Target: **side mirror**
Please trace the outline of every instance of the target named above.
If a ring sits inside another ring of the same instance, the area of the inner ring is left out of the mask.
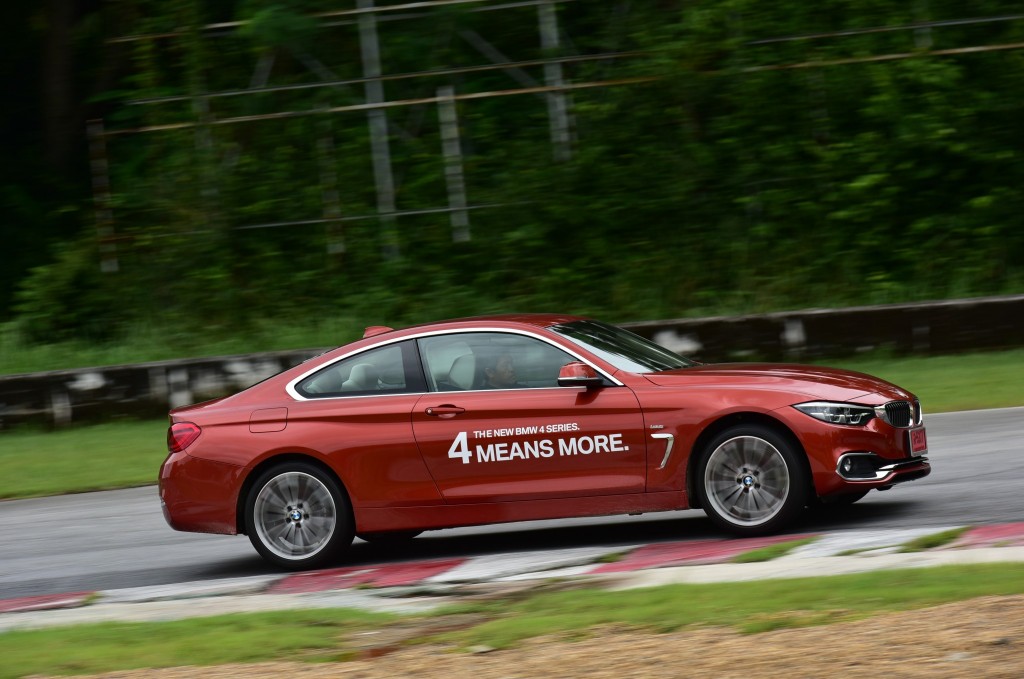
[[[561,367],[559,373],[557,382],[559,386],[566,387],[578,387],[595,388],[603,385],[603,379],[593,368],[585,363],[578,361],[573,361]]]

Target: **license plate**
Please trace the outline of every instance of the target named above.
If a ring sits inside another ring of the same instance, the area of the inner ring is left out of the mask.
[[[909,443],[908,447],[911,456],[918,456],[926,454],[928,450],[926,434],[924,427],[913,429],[908,430]]]

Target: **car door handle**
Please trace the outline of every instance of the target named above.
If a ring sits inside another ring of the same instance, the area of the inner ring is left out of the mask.
[[[451,417],[465,412],[464,408],[446,404],[445,405],[430,407],[426,408],[425,412],[427,415],[439,417]]]
[[[650,436],[655,439],[661,439],[666,440],[666,449],[664,457],[658,468],[660,470],[665,468],[672,452],[674,441],[674,435],[667,433],[657,433]]]

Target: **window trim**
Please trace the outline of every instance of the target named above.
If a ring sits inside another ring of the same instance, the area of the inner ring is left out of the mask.
[[[331,369],[345,359],[341,359],[323,364],[297,380],[290,382],[288,386],[290,394],[301,396],[303,400],[313,400],[318,401],[328,398],[393,396],[423,393],[422,389],[427,388],[417,345],[415,341],[404,342],[404,338],[396,342],[383,343],[349,355],[345,358],[352,358],[380,349],[385,349],[394,344],[399,348],[403,375],[405,379],[406,385],[402,390],[394,390],[381,393],[370,393],[366,391],[349,393],[339,392],[332,392],[319,395],[300,392],[300,386],[303,382]]]
[[[475,390],[471,392],[446,392],[432,391],[358,395],[336,395],[317,397],[306,397],[299,393],[296,388],[299,383],[311,375],[350,357],[392,344],[438,335],[492,332],[522,335],[538,339],[564,352],[589,365],[615,386],[624,386],[622,382],[588,358],[571,348],[562,345],[539,333],[515,328],[483,326],[480,327],[425,331],[387,340],[346,353],[305,372],[292,380],[285,387],[286,393],[295,401],[320,401],[347,398],[377,398],[385,396],[406,396],[414,394],[481,393],[485,391],[506,391],[504,390]],[[414,341],[416,360],[419,367],[424,388],[428,388],[422,358],[419,354],[418,344]],[[566,389],[570,387],[537,387],[518,390],[523,391],[541,389]]]
[[[424,358],[422,340],[432,337],[448,335],[493,334],[510,334],[506,331],[496,333],[494,330],[471,329],[451,333],[447,332],[416,338],[415,343],[419,353],[420,366],[426,379],[427,393],[505,392],[510,390],[519,391],[550,389],[565,389],[557,385],[534,387],[526,386],[513,388],[478,388],[447,390],[431,389],[432,380],[430,379]],[[527,336],[533,339],[538,339],[548,346],[577,360],[584,360],[574,353],[559,345],[528,333],[513,333]],[[606,375],[609,380],[615,383],[615,387],[622,385]],[[590,361],[584,361],[589,365]]]

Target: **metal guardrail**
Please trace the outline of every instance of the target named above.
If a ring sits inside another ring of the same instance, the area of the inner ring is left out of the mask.
[[[679,353],[714,362],[736,360],[798,361],[845,356],[872,350],[888,350],[898,354],[941,354],[1024,346],[1024,295],[923,303],[793,311],[730,317],[669,320],[622,324],[629,329]],[[0,376],[0,431],[22,422],[35,422],[57,427],[79,422],[108,420],[117,416],[160,417],[170,408],[230,394],[323,352],[322,348],[213,358],[192,359]]]

